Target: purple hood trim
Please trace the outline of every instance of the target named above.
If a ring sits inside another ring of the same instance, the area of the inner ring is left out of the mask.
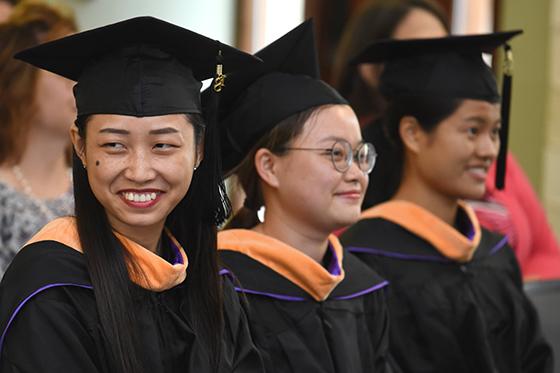
[[[442,256],[428,255],[422,255],[406,254],[379,249],[367,247],[358,247],[348,246],[347,250],[353,253],[363,253],[382,256],[398,259],[406,260],[421,261],[427,261],[445,263],[452,263],[453,261]],[[508,240],[506,235],[489,251],[490,255],[493,255],[497,252],[504,247]]]
[[[330,262],[327,267],[328,272],[332,275],[337,276],[338,276],[342,273],[342,269],[339,265],[338,258],[335,250],[331,243],[329,241],[328,248],[328,249],[331,253],[332,254]]]
[[[73,286],[82,288],[93,289],[93,286],[89,285],[76,284],[68,283],[56,283],[52,284],[48,284],[36,290],[28,296],[17,306],[15,310],[12,314],[5,328],[2,332],[0,339],[0,358],[5,338],[9,328],[15,319],[17,315],[28,301],[36,295],[46,290],[54,287],[69,286]]]
[[[339,300],[346,300],[355,298],[374,292],[383,288],[389,285],[389,281],[384,281],[374,286],[369,288],[350,295],[334,297],[334,299]]]
[[[251,294],[260,295],[270,297],[276,299],[287,301],[315,301],[310,298],[299,297],[266,292],[259,291],[238,287],[236,285],[235,289],[237,292]],[[382,282],[374,286],[349,295],[334,297],[330,299],[337,300],[346,300],[356,298],[374,292],[383,288],[390,284],[387,280]]]

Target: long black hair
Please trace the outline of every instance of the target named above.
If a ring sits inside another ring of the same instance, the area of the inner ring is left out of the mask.
[[[449,23],[445,14],[439,5],[432,0],[370,0],[363,5],[359,12],[351,19],[342,36],[336,52],[336,56],[333,68],[332,79],[335,88],[347,99],[359,118],[379,117],[385,107],[385,102],[378,89],[367,84],[359,74],[357,66],[350,64],[351,60],[368,45],[375,41],[391,38],[401,21],[414,9],[419,9],[427,11],[439,20],[444,28],[449,32]]]
[[[401,119],[406,116],[412,116],[417,120],[421,128],[427,133],[431,132],[446,118],[453,114],[461,104],[462,100],[429,96],[407,96],[393,99],[389,102],[385,116],[375,124],[367,127],[364,131],[364,137],[373,142],[378,154],[375,167],[370,176],[370,186],[367,190],[362,207],[365,209],[388,200],[396,193],[402,179],[404,160],[404,145],[399,131]]]
[[[276,155],[281,155],[285,153],[285,147],[293,140],[302,133],[305,124],[312,116],[317,114],[324,106],[317,106],[292,115],[282,120],[260,138],[247,154],[243,160],[231,173],[235,175],[237,183],[242,187],[246,197],[243,205],[226,225],[223,229],[229,229],[240,228],[249,229],[260,223],[257,214],[260,207],[264,205],[264,200],[261,188],[261,182],[255,166],[255,155],[258,150],[262,148],[266,148]]]
[[[204,159],[194,174],[190,187],[186,195],[167,217],[166,224],[178,241],[188,249],[189,260],[188,289],[186,293],[193,327],[198,339],[205,345],[208,356],[200,358],[207,358],[210,364],[217,372],[221,355],[221,345],[223,325],[223,294],[218,272],[218,263],[216,243],[216,227],[229,213],[229,205],[222,180],[215,126],[206,126],[201,114],[185,114],[194,128],[197,147],[204,143]],[[93,193],[89,184],[86,171],[74,150],[73,159],[73,176],[75,200],[75,212],[80,240],[86,259],[94,291],[101,326],[112,371],[126,373],[144,372],[141,361],[137,322],[133,306],[135,284],[131,282],[127,266],[134,266],[120,242],[113,233],[104,209]],[[76,122],[80,136],[86,139],[87,117],[80,117]]]

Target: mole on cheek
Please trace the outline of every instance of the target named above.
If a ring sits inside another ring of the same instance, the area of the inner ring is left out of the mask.
[[[96,166],[99,166],[100,165],[100,161],[98,160],[95,162]]]

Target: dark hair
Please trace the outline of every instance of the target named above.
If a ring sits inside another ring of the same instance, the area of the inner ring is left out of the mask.
[[[388,105],[385,117],[380,121],[364,129],[364,137],[372,141],[378,153],[375,167],[370,176],[370,183],[372,187],[367,189],[362,208],[367,208],[388,200],[395,194],[401,182],[404,162],[404,146],[399,132],[401,119],[406,116],[413,116],[425,132],[430,133],[446,118],[453,114],[462,103],[460,99],[441,98],[430,96],[412,96],[393,99]]]
[[[221,355],[221,340],[223,325],[223,296],[218,270],[216,239],[216,226],[229,210],[221,177],[216,132],[213,126],[206,127],[201,114],[185,114],[189,121],[193,125],[198,146],[204,141],[204,159],[194,175],[188,192],[166,219],[166,225],[182,245],[188,246],[189,258],[188,291],[186,295],[195,334],[207,348],[208,356],[200,357],[208,360],[217,372]],[[133,271],[137,270],[119,241],[113,233],[103,207],[93,194],[87,178],[87,170],[82,167],[81,162],[74,151],[73,158],[73,173],[76,217],[79,236],[86,259],[93,287],[101,325],[107,344],[106,349],[110,358],[111,371],[127,373],[143,372],[137,335],[139,330],[133,307],[136,286],[130,280],[127,265],[131,265]],[[80,136],[86,138],[87,117],[76,120]]]
[[[251,228],[259,223],[257,213],[260,207],[264,205],[264,201],[260,183],[260,178],[255,167],[255,155],[258,150],[262,148],[266,148],[275,154],[280,155],[285,154],[285,147],[294,139],[302,133],[305,124],[312,116],[317,114],[326,105],[308,109],[292,115],[282,120],[262,137],[252,148],[242,161],[232,172],[237,178],[237,182],[242,187],[246,197],[243,206],[232,218],[227,224],[224,229],[244,228],[246,229]]]
[[[410,11],[414,9],[423,9],[436,17],[445,29],[449,32],[449,25],[446,17],[439,5],[430,0],[377,0],[367,2],[350,21],[344,32],[336,52],[336,57],[334,62],[332,80],[336,89],[347,99],[359,118],[370,117],[379,117],[385,107],[385,103],[378,89],[369,86],[362,78],[358,71],[358,67],[350,64],[351,60],[368,45],[374,41],[391,38],[396,28]]]
[[[14,59],[13,55],[20,51],[57,38],[76,31],[77,27],[73,15],[68,9],[56,7],[42,1],[30,1],[22,2],[15,7],[8,21],[0,24],[0,165],[6,162],[18,163],[26,148],[29,130],[31,126],[30,117],[34,112],[35,88],[39,69],[27,63]]]

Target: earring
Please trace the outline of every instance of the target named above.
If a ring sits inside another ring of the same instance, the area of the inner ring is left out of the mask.
[[[87,167],[85,163],[82,163],[84,169],[87,169]]]
[[[194,169],[195,172],[197,170],[197,166],[195,166]]]

